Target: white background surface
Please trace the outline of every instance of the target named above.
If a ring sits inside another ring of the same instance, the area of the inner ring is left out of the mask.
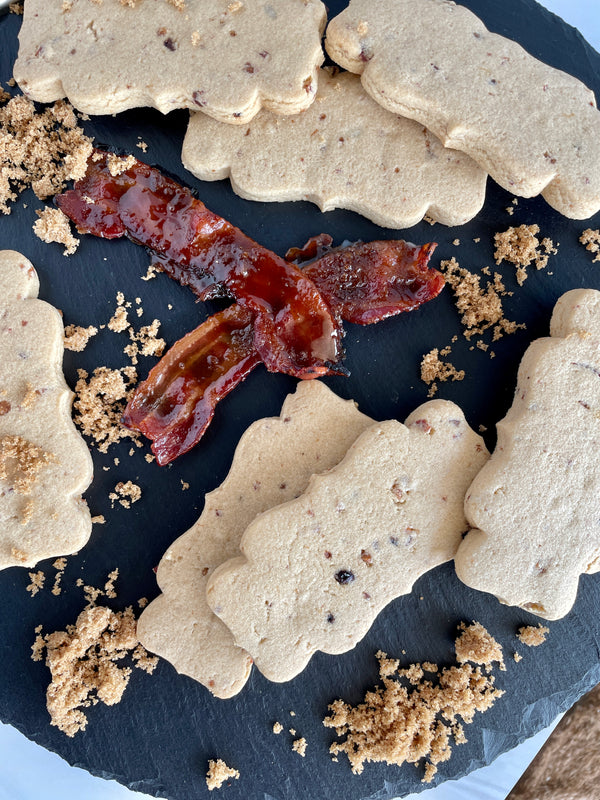
[[[78,797],[88,800],[133,800],[148,796],[129,791],[115,782],[94,778],[82,770],[71,767],[59,757],[31,742],[11,727],[0,723],[0,800],[67,800]],[[497,759],[493,764],[457,781],[449,782],[405,799],[413,800],[503,800],[509,792],[550,733],[551,727]],[[600,0],[543,0],[542,4],[579,29],[593,46],[600,51]]]

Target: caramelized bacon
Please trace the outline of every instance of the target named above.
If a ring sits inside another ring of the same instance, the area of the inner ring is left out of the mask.
[[[149,374],[148,379],[138,386],[124,414],[123,423],[137,429],[153,441],[152,448],[160,465],[166,464],[192,447],[202,436],[212,418],[216,403],[243,380],[260,359],[253,345],[251,319],[247,311],[234,304],[224,312],[213,316],[174,345]],[[436,244],[418,247],[398,241],[354,245],[332,251],[310,265],[317,287],[325,294],[338,273],[340,278],[346,277],[337,291],[332,291],[332,308],[345,318],[366,324],[412,308],[436,296],[443,286],[442,274],[426,266]],[[347,278],[350,272],[360,277],[360,291],[356,291]],[[375,256],[380,251],[381,261]]]
[[[139,162],[115,176],[109,169],[108,154],[95,149],[90,159],[85,177],[57,199],[58,206],[76,225],[78,230],[107,238],[116,238],[125,235],[153,250],[168,273],[178,264],[179,276],[203,299],[216,294],[227,294],[251,312],[255,347],[267,369],[303,378],[315,377],[335,371],[341,356],[341,331],[327,304],[311,280],[296,267],[255,242],[226,220],[211,212],[189,191],[155,169]]]

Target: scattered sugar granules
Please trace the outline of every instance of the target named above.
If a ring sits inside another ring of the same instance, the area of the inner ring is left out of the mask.
[[[137,380],[135,367],[130,366],[112,370],[107,367],[97,367],[90,378],[85,370],[78,370],[79,379],[75,385],[74,420],[84,435],[94,440],[100,452],[106,453],[109,446],[125,438],[138,439],[139,434],[124,427],[120,421],[128,399]]]
[[[540,624],[539,626],[524,626],[520,628],[517,634],[517,638],[525,645],[531,647],[536,647],[544,643],[549,632],[548,628]]]
[[[593,262],[600,262],[600,229],[593,230],[590,228],[584,230],[579,238],[579,242],[585,246],[587,250],[594,254]]]
[[[36,236],[42,241],[46,243],[57,243],[62,244],[65,248],[63,252],[64,257],[75,253],[81,241],[73,236],[69,219],[60,209],[56,208],[47,207],[42,210],[37,210],[36,212],[39,218],[33,225],[33,230]]]
[[[82,352],[87,345],[90,339],[98,333],[98,329],[94,326],[90,326],[86,328],[72,324],[65,327],[64,347],[68,350],[76,352]]]
[[[463,725],[471,723],[476,713],[487,711],[504,692],[494,687],[494,677],[482,671],[482,667],[464,663],[438,671],[435,664],[414,664],[406,669],[399,669],[397,661],[378,652],[382,684],[367,692],[363,702],[354,707],[338,699],[329,706],[331,713],[324,721],[324,726],[335,728],[337,735],[346,738],[331,745],[330,752],[335,756],[342,751],[347,754],[353,773],[360,774],[366,761],[373,761],[399,765],[425,761],[424,782],[431,782],[437,770],[437,764],[449,760],[452,752],[452,737],[456,745],[466,741]],[[501,650],[493,638],[482,629],[486,636],[482,638],[480,629],[465,625],[456,642],[461,653],[467,636],[483,643],[474,651],[482,664],[489,664]]]
[[[111,500],[113,508],[116,501],[117,501],[125,508],[130,508],[132,504],[136,502],[141,498],[142,494],[141,488],[129,480],[130,481],[117,483],[113,492],[109,493],[109,499]]]
[[[81,179],[86,172],[88,159],[92,151],[92,141],[79,127],[73,109],[67,102],[60,100],[41,112],[37,112],[33,102],[19,94],[0,107],[0,212],[10,214],[10,205],[25,188],[31,187],[38,198],[43,200],[63,190],[67,181]]]
[[[239,779],[240,773],[235,769],[228,767],[226,763],[221,759],[210,760],[206,780],[207,786],[209,790],[218,789],[227,781],[231,779]]]
[[[31,583],[25,588],[30,594],[33,598],[37,593],[43,589],[45,581],[45,575],[42,571],[35,572],[28,572]]]
[[[421,364],[421,380],[430,385],[430,389],[428,393],[428,397],[433,397],[437,390],[438,386],[437,381],[460,381],[464,379],[465,375],[464,370],[458,370],[449,362],[444,362],[439,358],[440,352],[438,348],[434,348],[428,353],[424,355]]]
[[[531,225],[524,224],[518,227],[510,227],[506,231],[496,233],[494,239],[496,248],[494,254],[497,266],[505,260],[517,267],[516,276],[518,284],[522,286],[527,277],[526,268],[533,262],[538,270],[546,267],[550,254],[557,254],[557,249],[552,240],[546,237],[540,242],[537,236],[539,232],[539,226],[535,224]]]
[[[468,339],[481,334],[493,326],[493,341],[497,341],[505,334],[511,334],[524,325],[509,321],[504,316],[502,304],[502,297],[508,294],[499,274],[495,273],[492,281],[488,281],[485,287],[481,287],[481,277],[460,266],[455,257],[441,262],[441,268],[444,273],[445,279],[450,286],[454,294],[456,307],[461,315],[461,323],[464,328],[464,336]]]

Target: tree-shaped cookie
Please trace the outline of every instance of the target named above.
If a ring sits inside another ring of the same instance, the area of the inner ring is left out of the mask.
[[[251,658],[244,649],[236,645],[228,628],[212,611],[206,602],[206,585],[215,568],[228,559],[239,555],[239,544],[244,531],[257,514],[294,497],[304,491],[312,474],[329,469],[341,460],[352,443],[374,421],[359,412],[352,401],[342,400],[319,381],[299,382],[296,392],[286,398],[279,417],[257,420],[245,433],[238,444],[230,471],[222,485],[207,495],[203,512],[193,527],[174,542],[158,565],[157,580],[163,592],[144,610],[138,622],[138,636],[145,647],[171,662],[177,670],[199,681],[218,697],[228,698],[240,691],[250,674]]]
[[[66,96],[79,110],[92,114],[114,113],[138,106],[152,106],[165,113],[177,108],[199,109],[221,121],[236,124],[250,120],[262,106],[281,114],[296,113],[311,104],[317,89],[317,70],[323,59],[321,36],[327,18],[324,4],[319,0],[192,0],[185,3],[168,0],[136,0],[126,3],[119,0],[29,0],[25,7],[18,58],[13,73],[22,90],[35,101],[50,102]]]
[[[0,568],[17,565],[32,566],[42,559],[71,553],[80,549],[88,540],[92,528],[89,510],[81,496],[92,480],[92,462],[87,446],[75,428],[70,415],[72,395],[63,377],[62,366],[64,332],[61,317],[56,309],[37,298],[39,286],[37,274],[29,261],[16,251],[0,250]]]
[[[473,529],[462,542],[455,560],[458,577],[471,587],[495,594],[503,603],[518,606],[551,620],[565,616],[575,602],[580,574],[600,571],[600,351],[600,292],[593,290],[572,290],[563,295],[555,306],[550,327],[551,336],[533,341],[520,364],[514,402],[504,419],[498,423],[498,442],[491,458],[469,489],[465,505],[467,517]]]
[[[540,62],[513,41],[489,31],[475,14],[465,7],[446,0],[353,0],[327,27],[326,49],[333,60],[346,69],[359,74],[366,91],[388,110],[421,122],[447,146],[468,154],[507,191],[527,198],[541,193],[554,209],[571,218],[585,219],[600,210],[600,118],[593,92],[576,78]]]
[[[218,567],[207,584],[207,603],[232,631],[236,643],[247,650],[262,673],[271,680],[285,681],[300,673],[316,650],[334,654],[350,650],[365,634],[378,613],[395,597],[409,592],[419,576],[435,566],[453,558],[466,525],[463,509],[464,496],[469,483],[489,457],[481,438],[470,429],[460,408],[451,402],[436,399],[421,406],[407,418],[405,426],[394,420],[373,425],[355,441],[342,462],[329,472],[313,476],[304,495],[259,515],[243,534],[241,556]]]
[[[340,207],[357,211],[380,225],[402,229],[419,222],[426,213],[433,219],[448,225],[462,225],[478,213],[484,202],[487,175],[474,161],[463,153],[445,148],[438,139],[419,123],[388,112],[365,92],[358,77],[349,73],[333,74],[327,70],[321,70],[316,100],[310,108],[298,115],[283,117],[264,110],[245,127],[225,127],[201,114],[192,114],[182,150],[182,160],[187,169],[203,180],[215,180],[230,177],[233,189],[244,198],[262,201],[310,200],[325,211]]]

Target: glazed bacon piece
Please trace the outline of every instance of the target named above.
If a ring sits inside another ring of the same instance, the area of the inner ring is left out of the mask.
[[[137,387],[125,410],[122,421],[127,427],[139,430],[153,442],[152,449],[160,466],[165,465],[190,449],[200,440],[212,420],[216,404],[241,382],[260,361],[260,357],[253,344],[252,313],[237,304],[233,304],[223,311],[213,315],[194,330],[175,343],[151,371],[147,379]]]
[[[115,169],[110,154],[95,149],[90,158],[85,177],[56,199],[58,206],[76,225],[79,231],[107,238],[117,238],[125,235],[155,252],[164,269],[189,286],[202,299],[217,296],[231,296],[242,307],[252,312],[254,346],[268,370],[282,372],[301,378],[308,378],[335,372],[342,354],[340,326],[313,282],[296,267],[255,242],[230,223],[207,209],[191,192],[157,170],[136,160],[121,171]]]
[[[151,371],[147,379],[136,388],[123,417],[124,424],[141,432],[153,441],[152,448],[159,465],[165,465],[188,450],[200,440],[212,418],[216,403],[240,383],[261,360],[254,346],[250,312],[236,304],[213,316],[175,344]],[[442,274],[426,266],[436,244],[419,247],[400,241],[374,242],[330,250],[331,237],[322,235],[310,241],[305,248],[288,253],[288,257],[303,258],[329,250],[307,267],[320,291],[331,294],[333,310],[347,320],[367,324],[413,308],[438,295],[444,284]],[[355,287],[349,278],[352,274],[357,280]]]

